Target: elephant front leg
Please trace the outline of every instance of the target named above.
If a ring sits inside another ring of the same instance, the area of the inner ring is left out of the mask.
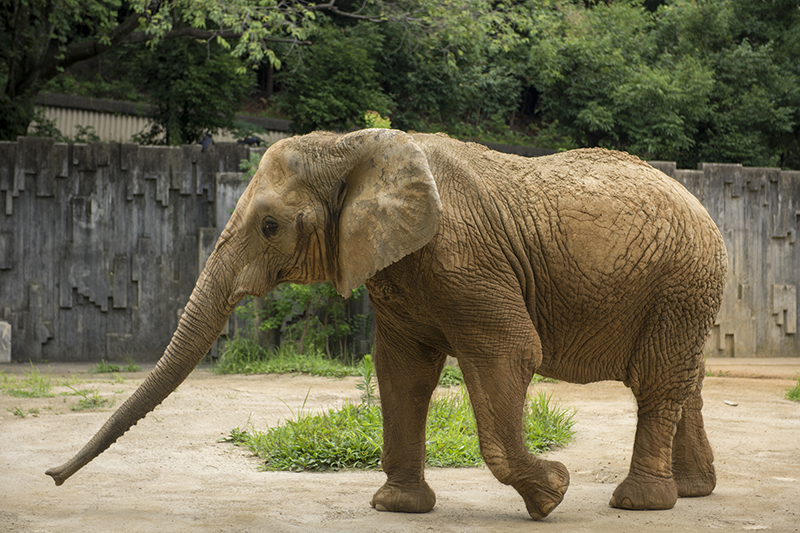
[[[373,495],[371,506],[380,511],[423,513],[431,510],[435,504],[435,494],[424,479],[425,445],[425,429],[428,408],[432,393],[438,382],[445,357],[411,344],[408,340],[399,338],[387,339],[389,335],[381,331],[380,326],[376,334],[375,364],[379,385],[383,418],[383,436],[382,467],[387,476],[387,482]]]
[[[534,371],[533,366],[527,365],[516,355],[496,357],[476,355],[459,358],[470,395],[477,422],[481,452],[486,464],[500,482],[514,487],[524,499],[529,514],[535,521],[544,518],[557,507],[562,500],[569,484],[569,472],[563,464],[534,457],[525,448],[522,435],[522,418],[527,389]]]

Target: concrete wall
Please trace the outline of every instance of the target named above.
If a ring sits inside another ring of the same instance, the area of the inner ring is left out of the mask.
[[[147,147],[130,144],[60,144],[42,138],[20,138],[18,142],[0,142],[0,321],[11,324],[12,357],[16,360],[87,361],[158,358],[167,344],[202,267],[244,186],[239,177],[239,161],[250,156],[246,147],[218,143],[202,154],[199,146]],[[652,163],[680,181],[703,202],[722,231],[729,251],[730,268],[723,308],[706,350],[709,356],[800,356],[800,336],[797,331],[797,287],[800,283],[797,235],[800,212],[800,172],[704,164],[700,170],[677,170],[674,163]]]
[[[800,171],[784,171],[774,168],[750,168],[735,164],[701,164],[698,170],[676,169],[675,162],[650,162],[656,167],[678,180],[702,202],[722,232],[729,255],[729,268],[722,308],[705,350],[708,357],[752,357],[800,356],[800,335],[798,331],[798,287],[800,283],[800,243],[798,237],[800,214]]]
[[[202,154],[200,146],[150,147],[127,144],[59,144],[50,139],[27,137],[15,142],[0,142],[0,319],[12,325],[12,357],[16,360],[87,361],[158,358],[168,342],[200,271],[245,184],[237,177],[240,160],[249,158],[249,150],[243,146],[217,144]]]

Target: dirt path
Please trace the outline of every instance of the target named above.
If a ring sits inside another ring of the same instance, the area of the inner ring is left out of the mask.
[[[75,396],[25,400],[0,393],[0,532],[246,532],[326,530],[331,531],[591,531],[596,532],[744,530],[800,531],[800,403],[784,400],[783,391],[796,383],[790,379],[800,368],[796,359],[780,370],[748,366],[749,372],[728,368],[729,374],[766,375],[771,379],[713,377],[706,379],[704,412],[709,435],[716,457],[719,486],[709,498],[681,499],[672,511],[624,512],[606,506],[615,486],[627,471],[635,425],[635,406],[631,395],[621,384],[541,384],[562,404],[577,409],[576,442],[548,456],[564,462],[571,471],[571,485],[562,504],[542,523],[531,522],[516,491],[497,482],[487,469],[429,469],[425,475],[438,495],[434,511],[423,515],[380,513],[368,507],[369,499],[385,478],[381,472],[271,473],[258,471],[258,462],[243,449],[215,442],[235,427],[264,428],[298,412],[307,394],[306,410],[326,409],[358,397],[355,379],[334,380],[301,376],[217,376],[200,369],[155,411],[110,449],[58,488],[43,471],[68,459],[101,426],[112,410],[74,412],[69,408],[78,401]],[[94,388],[120,404],[143,378],[145,373],[125,374],[125,382],[81,373],[88,365],[50,365],[51,376],[79,378],[72,385],[75,389]],[[6,410],[39,408],[38,416],[19,417]],[[7,365],[0,369],[20,376],[27,368],[22,365]]]

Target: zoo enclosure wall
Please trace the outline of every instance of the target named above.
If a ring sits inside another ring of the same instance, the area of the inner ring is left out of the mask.
[[[239,161],[249,158],[250,148],[220,143],[203,153],[200,146],[160,147],[113,143],[63,144],[47,138],[21,137],[15,142],[0,142],[0,321],[10,324],[13,360],[87,361],[158,358],[168,343],[198,275],[245,185],[240,178]],[[726,164],[702,164],[698,170],[677,169],[673,162],[651,162],[655,166],[684,184],[705,206],[721,230],[729,253],[729,272],[721,311],[705,349],[709,357],[768,357],[800,355],[797,312],[800,256],[797,235],[800,216],[800,172]],[[227,333],[238,327],[234,316]]]

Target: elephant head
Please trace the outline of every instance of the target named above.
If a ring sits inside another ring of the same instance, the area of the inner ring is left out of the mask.
[[[197,281],[175,333],[160,360],[146,379],[73,459],[46,472],[59,485],[111,445],[178,387],[211,348],[238,302],[246,295],[262,296],[283,282],[308,283],[330,280],[344,297],[380,270],[423,247],[436,233],[442,208],[435,183],[425,155],[411,137],[401,131],[372,129],[346,134],[318,133],[282,140],[266,150],[255,175],[235,209]]]

